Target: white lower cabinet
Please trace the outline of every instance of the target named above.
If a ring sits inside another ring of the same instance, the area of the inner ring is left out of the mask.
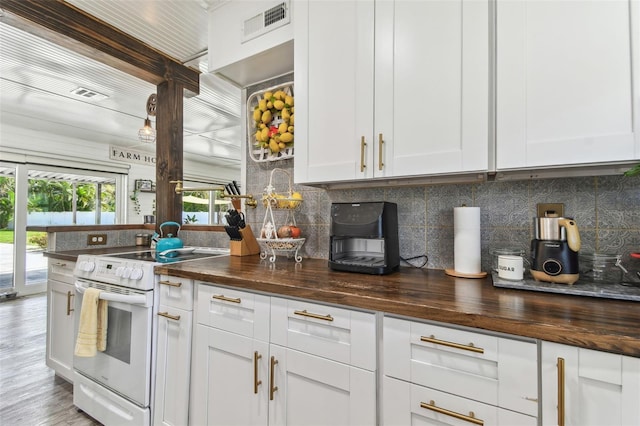
[[[192,332],[193,326],[193,281],[188,279],[161,276],[159,287],[160,295],[157,322],[155,390],[153,408],[153,425],[187,425],[189,420],[189,398]]]
[[[266,425],[268,420],[269,360],[269,344],[265,342],[203,325],[199,323],[196,327],[196,344],[194,356],[194,377],[192,391],[192,414],[191,424],[196,425],[246,426],[253,425]]]
[[[542,420],[544,425],[578,425],[582,426],[597,425],[640,425],[640,358],[631,357],[542,341]]]
[[[191,390],[190,425],[236,425],[241,426],[266,425],[268,421],[269,355],[269,329],[270,297],[247,292],[204,284],[198,284],[197,288],[196,327],[192,371],[193,380]]]
[[[376,425],[376,373],[306,353],[271,344],[270,359],[270,366],[273,364],[268,391],[274,395],[270,398],[269,425],[354,425]]]
[[[538,363],[537,342],[524,341],[472,331],[389,317],[385,317],[383,329],[383,416],[384,424],[423,424],[416,418],[431,418],[447,424],[454,424],[461,419],[475,423],[474,419],[482,419],[485,424],[536,424],[539,410]],[[412,420],[407,423],[402,420]]]
[[[537,418],[442,392],[423,386],[416,385],[408,382],[385,376],[383,380],[383,425],[423,425],[427,424],[450,425],[462,425],[475,424],[511,426],[537,426]]]
[[[75,345],[74,322],[74,297],[75,293],[73,271],[75,266],[75,262],[64,261],[49,259],[47,293],[47,330],[46,353],[46,365],[54,370],[56,374],[70,382],[73,382],[73,354]]]
[[[197,291],[196,325],[192,371],[190,410],[190,425],[373,425],[377,424],[376,405],[376,323],[374,314],[325,305],[266,296],[212,285],[200,284]]]

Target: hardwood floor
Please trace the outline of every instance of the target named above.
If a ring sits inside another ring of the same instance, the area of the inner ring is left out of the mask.
[[[78,412],[73,404],[72,385],[64,380],[55,376],[53,371],[45,365],[46,337],[46,294],[37,295],[8,300],[0,302],[0,426],[52,425],[101,425],[82,412]]]

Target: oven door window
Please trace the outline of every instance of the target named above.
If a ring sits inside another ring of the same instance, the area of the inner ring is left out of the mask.
[[[131,338],[132,316],[131,312],[109,306],[108,311],[107,344],[106,350],[103,353],[119,360],[126,364],[130,364],[131,356]]]

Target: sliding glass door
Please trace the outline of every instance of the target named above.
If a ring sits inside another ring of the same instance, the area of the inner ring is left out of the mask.
[[[17,294],[21,296],[45,291],[47,282],[47,259],[43,253],[48,249],[47,232],[27,231],[27,227],[35,227],[79,225],[114,224],[118,222],[117,212],[120,204],[115,189],[124,187],[123,175],[93,171],[86,171],[22,164],[0,163],[0,296],[6,297]]]
[[[15,294],[14,283],[14,241],[13,222],[15,215],[15,168],[0,164],[0,297],[7,297]]]

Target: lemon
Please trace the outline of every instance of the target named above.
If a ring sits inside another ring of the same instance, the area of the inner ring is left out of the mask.
[[[262,111],[258,108],[256,108],[253,113],[253,117],[254,121],[260,121],[262,115]]]
[[[284,103],[290,106],[293,106],[294,104],[294,98],[291,96],[286,95],[285,98]]]
[[[273,107],[278,110],[282,110],[284,107],[284,102],[280,100],[277,100],[273,102]]]
[[[285,122],[281,123],[278,129],[278,132],[282,134],[288,131],[288,127],[287,123],[283,123]]]
[[[265,92],[264,97],[265,100],[270,100],[272,98],[273,94],[271,91],[267,91],[269,92]]]
[[[277,153],[280,151],[280,148],[277,142],[273,139],[271,139],[271,140],[269,143],[269,147],[272,152]]]
[[[292,142],[293,140],[293,136],[291,133],[287,132],[280,134],[280,141],[286,143]]]
[[[262,115],[261,121],[266,124],[270,123],[272,119],[272,116],[271,111],[267,110],[268,111],[264,111]]]
[[[288,126],[287,132],[288,130],[288,132],[293,134],[294,132],[294,126]]]
[[[263,111],[263,112],[267,110],[267,101],[263,99],[258,102],[258,106],[259,110]]]
[[[301,193],[297,192],[293,192],[290,198],[292,199],[289,203],[290,208],[294,208],[298,207],[303,199]]]

